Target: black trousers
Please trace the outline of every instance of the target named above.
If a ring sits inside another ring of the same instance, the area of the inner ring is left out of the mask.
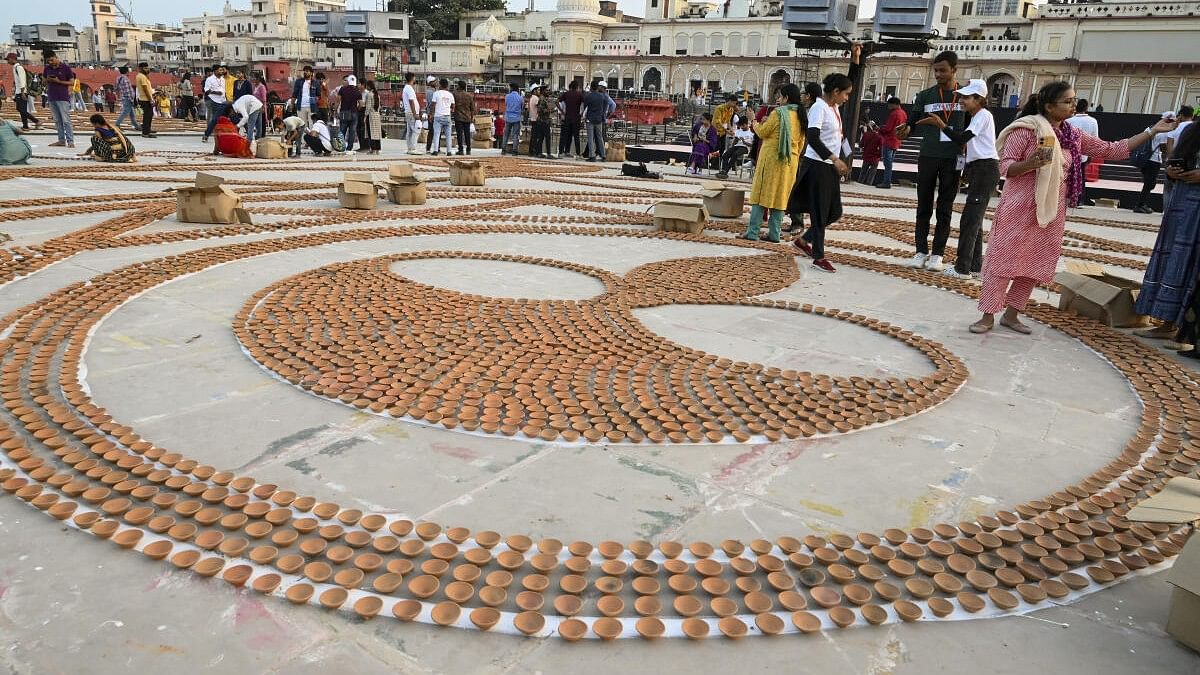
[[[1139,207],[1148,205],[1149,197],[1157,183],[1159,172],[1162,165],[1158,162],[1148,161],[1142,168],[1143,184],[1141,192],[1139,196],[1137,206]]]
[[[583,150],[580,144],[579,131],[580,133],[580,121],[564,120],[561,124],[559,146],[559,155],[569,154],[572,144],[574,144],[575,150],[575,154],[582,154]]]
[[[459,153],[471,154],[471,148],[472,138],[470,129],[472,122],[454,119],[455,136]]]
[[[746,155],[749,151],[748,147],[744,145],[733,145],[722,153],[720,161],[720,171],[727,174],[736,164],[740,165]]]
[[[930,221],[934,214],[935,195],[936,190],[936,225],[933,239],[932,254],[940,256],[944,254],[945,245],[949,236],[953,211],[953,203],[957,192],[960,173],[957,169],[957,157],[938,158],[921,156],[918,160],[917,207],[915,234],[917,253],[929,254],[929,235]]]
[[[826,228],[837,222],[842,214],[840,191],[840,178],[834,165],[821,161],[812,161],[806,159],[801,163],[800,175],[807,201],[807,209],[810,216],[810,225],[802,238],[812,245],[814,260],[825,259],[824,245]]]
[[[142,134],[147,135],[152,133],[152,126],[154,106],[154,102],[139,100],[138,103],[142,113]]]
[[[961,274],[977,273],[981,271],[983,259],[983,246],[982,225],[988,204],[1000,179],[998,160],[992,159],[975,160],[967,166],[966,171],[969,176],[969,184],[966,203],[960,219],[958,245],[956,255],[955,270]]]
[[[33,124],[38,125],[38,120],[32,114],[28,112],[28,99],[26,94],[15,94],[13,100],[18,110],[22,124],[23,129],[28,129],[28,124],[32,122]]]
[[[530,156],[545,155],[551,154],[551,129],[549,123],[540,119],[532,123],[532,127],[529,151]]]
[[[320,138],[305,134],[302,137],[306,145],[317,155],[323,154],[327,151],[322,143]]]

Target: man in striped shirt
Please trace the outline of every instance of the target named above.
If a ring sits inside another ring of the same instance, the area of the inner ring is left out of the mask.
[[[135,101],[135,93],[132,85],[127,76],[129,69],[127,66],[120,66],[116,84],[116,94],[118,99],[121,104],[121,111],[115,121],[114,126],[120,129],[123,120],[127,117],[130,120],[131,130],[136,126],[133,110]]]

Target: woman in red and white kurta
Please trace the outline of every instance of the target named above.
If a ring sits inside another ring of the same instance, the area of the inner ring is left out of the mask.
[[[1111,160],[1126,159],[1131,150],[1151,139],[1153,135],[1174,129],[1174,122],[1161,121],[1154,127],[1123,141],[1107,142],[1079,131],[1062,122],[1074,114],[1076,96],[1069,82],[1050,82],[1029,100],[1017,119],[1004,130],[997,141],[1000,152],[1000,171],[1007,179],[993,218],[982,273],[982,285],[978,307],[984,316],[969,327],[972,333],[985,333],[993,328],[994,314],[1004,309],[1000,324],[1022,334],[1029,334],[1032,330],[1019,320],[1018,313],[1025,308],[1036,285],[1053,280],[1061,253],[1067,207],[1077,205],[1082,194],[1083,181],[1080,155]]]

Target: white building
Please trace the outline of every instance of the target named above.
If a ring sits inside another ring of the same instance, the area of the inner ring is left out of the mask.
[[[694,90],[767,92],[780,82],[818,80],[829,72],[845,70],[845,54],[837,52],[812,53],[796,48],[781,26],[781,0],[730,0],[728,5],[710,0],[645,0],[644,19],[619,16],[614,3],[595,0],[560,0],[556,9],[491,16],[488,12],[469,13],[460,18],[460,41],[436,41],[438,63],[426,63],[429,71],[489,81],[545,82],[561,89],[570,81],[606,80],[611,88],[653,90],[682,96]],[[1150,112],[1197,103],[1200,91],[1200,0],[1131,1],[1039,4],[1031,0],[952,0],[947,38],[936,42],[935,48],[956,50],[960,58],[959,79],[986,78],[998,103],[1013,106],[1048,80],[1062,78],[1073,82],[1081,95],[1103,105],[1106,111]],[[893,94],[907,101],[931,83],[930,55],[880,54],[870,59],[862,92],[871,99]],[[870,18],[859,21],[860,34],[871,29]],[[486,54],[494,63],[480,67],[479,55]]]

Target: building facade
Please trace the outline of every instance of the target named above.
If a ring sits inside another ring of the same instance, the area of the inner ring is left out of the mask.
[[[492,16],[484,11],[460,17],[460,41],[439,41],[438,50],[463,50],[456,43],[482,40],[500,50],[492,69],[479,68],[475,58],[426,63],[431,72],[486,81],[542,82],[561,89],[571,81],[605,80],[610,87],[688,96],[698,88],[712,92],[739,91],[762,94],[787,81],[819,81],[826,73],[846,70],[845,52],[800,50],[783,29],[780,14],[782,3],[775,0],[734,0],[720,4],[707,0],[645,0],[644,18],[617,16],[614,3],[591,0],[560,0],[555,11],[536,11]],[[1080,95],[1115,113],[1162,111],[1200,102],[1200,0],[1149,2],[1071,2],[1038,4],[1030,0],[953,0],[947,37],[933,43],[935,50],[950,49],[959,53],[959,79],[986,79],[996,105],[1013,106],[1052,78],[1072,81]],[[869,60],[862,96],[873,99],[894,95],[906,101],[932,83],[930,61],[935,51],[928,54],[877,54]],[[869,34],[872,22],[868,18],[858,23],[859,34]]]

